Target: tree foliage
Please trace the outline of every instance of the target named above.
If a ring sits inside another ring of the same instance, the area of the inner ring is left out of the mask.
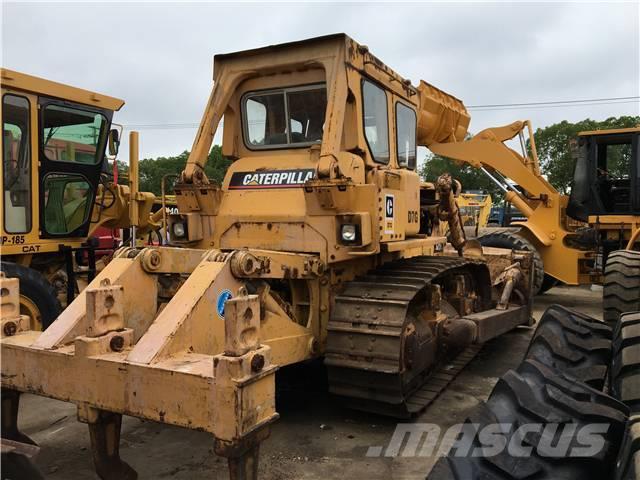
[[[550,183],[562,193],[569,193],[572,181],[575,161],[570,148],[570,141],[576,138],[578,133],[582,131],[633,127],[640,124],[640,116],[622,116],[609,118],[603,121],[596,121],[589,119],[574,123],[565,121],[542,128],[537,129],[534,134],[535,141],[542,172],[546,175]]]
[[[139,163],[139,174],[140,190],[154,193],[159,196],[161,193],[161,187],[162,177],[167,174],[180,174],[183,170],[189,156],[189,151],[185,151],[176,156],[141,159]],[[231,161],[222,155],[221,147],[218,145],[214,145],[209,154],[207,163],[205,167],[205,173],[210,180],[219,183],[221,183],[228,168],[231,163]],[[128,179],[124,178],[128,175],[128,165],[118,161],[119,179],[119,183],[126,183]],[[166,182],[169,186],[173,182]]]
[[[438,177],[444,173],[450,173],[453,178],[461,182],[464,191],[475,190],[482,190],[490,194],[494,200],[502,195],[500,189],[479,169],[474,168],[466,164],[461,164],[445,157],[428,153],[426,160],[421,169],[420,174],[423,179],[428,182],[435,182]]]

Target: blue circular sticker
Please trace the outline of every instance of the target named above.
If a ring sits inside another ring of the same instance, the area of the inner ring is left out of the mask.
[[[224,320],[224,309],[226,301],[232,298],[232,294],[228,288],[219,293],[217,300],[216,305],[218,316]]]

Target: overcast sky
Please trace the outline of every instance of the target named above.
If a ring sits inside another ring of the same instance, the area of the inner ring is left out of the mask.
[[[373,53],[416,86],[421,78],[460,98],[468,105],[640,96],[640,3],[627,3],[367,3],[141,3],[2,3],[2,66],[122,98],[127,102],[114,121],[126,125],[198,124],[212,84],[212,55],[342,31],[369,47]],[[562,120],[603,119],[616,115],[640,115],[640,104],[634,103],[472,112],[471,132],[529,117],[536,126],[545,126]],[[171,156],[191,147],[196,128],[141,128],[141,157]],[[120,157],[126,160],[129,154],[124,143]]]

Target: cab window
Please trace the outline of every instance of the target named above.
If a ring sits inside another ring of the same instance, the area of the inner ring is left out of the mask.
[[[92,188],[85,178],[78,174],[63,174],[53,173],[47,175],[43,181],[44,193],[44,219],[46,231],[51,234],[68,234],[73,232],[84,225],[91,210]]]
[[[397,150],[398,165],[402,167],[406,167],[414,170],[416,166],[416,126],[417,118],[414,110],[401,103],[396,103],[396,110]]]
[[[632,168],[632,136],[612,136],[604,137],[597,143],[596,174],[596,181],[600,199],[606,212],[616,213],[631,212],[633,196],[631,178]]]
[[[364,131],[367,143],[374,161],[385,164],[389,163],[389,136],[388,119],[387,100],[385,91],[370,81],[364,80],[362,89],[363,93],[363,101]]]
[[[249,93],[245,95],[243,103],[243,122],[245,142],[248,148],[255,149],[285,148],[290,146],[299,147],[321,142],[322,138],[327,102],[325,85],[311,85],[309,86],[282,89],[274,91]]]
[[[43,145],[44,155],[51,161],[71,162],[95,165],[102,160],[100,153],[103,149],[101,147],[106,134],[107,120],[102,114],[65,106],[50,104],[44,108],[43,117]]]
[[[29,101],[24,97],[7,94],[3,98],[3,153],[3,180],[4,230],[8,233],[28,233],[31,229],[32,222],[31,199],[31,169],[30,130],[29,126],[30,110]]]

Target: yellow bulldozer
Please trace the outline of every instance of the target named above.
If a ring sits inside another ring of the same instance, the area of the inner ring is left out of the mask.
[[[137,475],[118,455],[122,414],[209,432],[215,437],[215,452],[228,458],[232,478],[257,478],[258,448],[278,415],[275,408],[275,369],[323,356],[332,392],[353,408],[405,418],[422,411],[475,355],[482,343],[520,325],[531,325],[533,265],[531,252],[484,248],[465,237],[451,177],[446,174],[422,186],[416,168],[416,148],[463,144],[470,118],[462,102],[423,81],[416,87],[347,35],[339,34],[214,57],[214,84],[184,172],[174,187],[179,212],[168,219],[170,247],[123,248],[43,333],[28,330],[17,310],[18,282],[3,278],[2,399],[2,436],[24,440],[17,423],[20,392],[28,392],[77,403],[79,420],[89,424],[93,461],[102,479],[129,479]],[[222,154],[234,160],[220,186],[205,176],[204,165],[220,121],[224,116]],[[449,223],[451,244],[438,233],[441,222]]]
[[[488,224],[491,211],[493,204],[492,199],[490,194],[482,192],[467,191],[462,193],[455,199],[458,205],[462,216],[464,226],[468,226],[480,228],[485,228]]]
[[[0,178],[4,193],[0,198],[0,238],[2,254],[2,271],[6,276],[20,278],[20,311],[31,318],[31,329],[38,330],[48,327],[61,311],[61,306],[70,303],[80,288],[78,282],[91,282],[96,273],[96,245],[91,239],[101,229],[115,229],[136,226],[141,230],[159,227],[158,215],[150,215],[155,196],[137,189],[137,173],[130,176],[130,186],[118,185],[111,174],[107,153],[115,160],[120,140],[119,130],[111,127],[113,114],[125,104],[122,100],[2,68],[1,72],[2,86],[2,166]],[[133,158],[131,170],[136,172],[137,158]],[[137,142],[137,133],[133,134],[133,141]]]

